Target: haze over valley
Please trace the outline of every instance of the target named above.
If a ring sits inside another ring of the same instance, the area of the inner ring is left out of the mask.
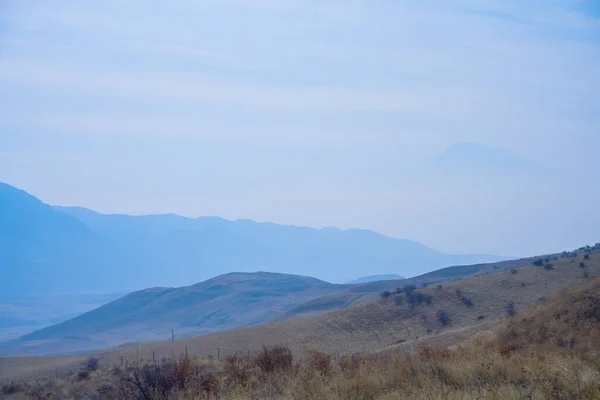
[[[600,166],[600,3],[596,0],[415,1],[343,0],[0,0],[0,398],[10,400],[193,400],[600,399]]]

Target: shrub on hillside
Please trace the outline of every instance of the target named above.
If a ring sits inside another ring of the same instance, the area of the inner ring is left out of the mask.
[[[396,305],[402,305],[404,301],[404,297],[402,296],[395,296],[394,299]]]
[[[18,393],[23,391],[23,387],[21,384],[14,382],[9,383],[11,384],[6,384],[1,387],[0,394],[3,395],[10,395]]]
[[[357,355],[345,355],[340,358],[339,365],[340,370],[342,374],[346,377],[350,378],[355,376],[359,372],[362,359]]]
[[[85,369],[89,372],[95,371],[98,369],[100,360],[98,358],[90,357],[85,362]]]
[[[251,377],[250,370],[250,363],[248,359],[237,355],[226,357],[224,361],[224,373],[227,383],[231,386],[235,385],[239,385],[243,386],[247,384]]]
[[[482,314],[483,315],[479,315],[477,318],[477,320],[482,320],[486,318],[486,316]]]
[[[409,293],[415,291],[417,289],[416,285],[412,284],[411,284],[404,286],[403,290],[405,291],[403,292]]]
[[[429,284],[425,282],[425,283],[422,284],[422,288],[426,288],[430,285]]]
[[[585,254],[583,258],[585,260],[590,260],[590,256],[589,254]]]
[[[214,372],[206,366],[201,366],[189,357],[183,355],[177,360],[168,360],[142,365],[125,373],[121,378],[117,392],[106,398],[143,399],[163,399],[172,398],[168,395],[176,391],[184,391],[195,398],[205,394],[209,396],[218,394],[220,390],[220,383]]]
[[[551,263],[547,263],[544,265],[544,269],[547,270],[552,270],[554,267],[555,266]]]
[[[451,319],[449,315],[446,311],[442,310],[438,310],[437,315],[437,317],[438,321],[444,325],[448,325],[451,323]]]
[[[580,262],[579,266],[581,267],[579,268],[586,268],[587,266],[584,262]]]
[[[439,291],[443,290],[443,285],[439,284],[438,286],[437,284],[437,290]]]
[[[291,350],[289,348],[282,346],[271,348],[264,346],[262,351],[256,358],[256,364],[263,373],[271,373],[277,371],[290,371],[293,367],[293,358]]]
[[[393,294],[389,291],[385,291],[380,294],[380,296],[384,299],[390,298],[389,297]]]
[[[509,301],[506,306],[506,312],[508,316],[512,317],[516,315],[517,313],[516,307],[514,302],[513,301]]]
[[[328,377],[332,375],[332,370],[331,355],[316,351],[311,354],[309,361],[309,365],[314,371],[318,372],[321,376]]]
[[[461,302],[465,305],[470,308],[474,306],[473,300],[467,297],[464,296],[460,298]]]
[[[533,265],[538,266],[540,267],[544,265],[544,260],[540,258],[535,261],[534,261]]]
[[[518,273],[518,270],[516,268],[512,268],[511,270],[511,274],[513,274],[513,275]]]
[[[431,304],[434,298],[430,295],[417,292],[407,292],[406,295],[407,302],[411,305],[419,305],[424,303],[427,304]]]
[[[456,289],[455,293],[457,297],[460,297],[458,298],[462,297],[462,291],[460,289]]]

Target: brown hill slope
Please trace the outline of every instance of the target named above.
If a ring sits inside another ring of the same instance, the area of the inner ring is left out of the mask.
[[[582,253],[574,258],[564,258],[555,262],[551,269],[531,265],[513,270],[506,270],[452,282],[417,290],[409,299],[406,293],[353,306],[347,309],[330,311],[318,315],[206,335],[190,339],[126,346],[96,353],[106,365],[117,365],[142,360],[168,358],[187,351],[189,355],[201,358],[221,358],[237,352],[247,353],[259,350],[262,346],[279,344],[288,345],[295,351],[317,350],[344,353],[360,351],[379,351],[383,349],[399,347],[404,348],[423,343],[452,344],[482,330],[489,330],[505,317],[507,304],[513,300],[517,311],[534,305],[563,288],[600,274],[600,254],[592,253],[586,261]],[[14,359],[4,359],[4,373],[18,376],[36,369],[37,362]],[[448,314],[449,320],[447,324],[442,323],[439,314],[440,309]],[[418,296],[432,296],[429,305],[426,297],[419,303]],[[55,362],[65,364],[62,357],[54,357]],[[585,268],[580,268],[580,263],[585,263]],[[85,360],[83,355],[78,361]]]
[[[229,357],[224,362],[205,365],[184,357],[177,360],[151,362],[128,368],[108,368],[57,378],[31,379],[24,382],[13,382],[0,387],[8,399],[16,400],[47,393],[45,398],[68,399],[87,398],[133,400],[221,398],[232,400],[250,399],[311,400],[371,399],[376,400],[409,399],[587,399],[600,399],[600,277],[582,280],[536,306],[498,324],[494,330],[449,347],[412,346],[399,353],[395,351],[337,357],[317,352],[297,362],[297,354],[291,354],[284,349],[264,351],[253,357]]]
[[[145,344],[135,348],[126,348],[100,353],[109,362],[117,362],[122,357],[131,361],[138,358],[161,357],[182,353],[187,348],[188,354],[203,358],[213,357],[258,350],[264,345],[286,345],[295,351],[315,350],[344,353],[379,349],[424,338],[434,338],[441,333],[451,338],[453,333],[459,333],[453,340],[460,338],[460,332],[474,332],[465,328],[485,329],[506,317],[508,304],[512,302],[516,311],[531,307],[566,287],[600,275],[600,254],[594,253],[585,261],[583,257],[559,259],[551,268],[532,266],[459,280],[446,284],[418,290],[410,297],[405,293],[339,310],[324,313],[309,317],[272,323],[265,325],[234,330],[168,343]],[[417,296],[431,296],[431,301],[428,305],[426,297],[419,305]],[[445,312],[450,319],[444,324],[439,311]],[[580,263],[585,263],[585,268],[580,267]]]
[[[455,279],[491,273],[532,263],[534,259],[522,259],[490,264],[482,264],[450,267],[408,279],[380,281],[359,284],[335,285],[309,277],[261,272],[253,273],[232,273],[219,276],[191,286],[176,288],[152,288],[134,292],[110,303],[68,320],[25,335],[9,342],[0,343],[0,356],[15,355],[39,355],[72,354],[115,347],[127,343],[162,341],[170,337],[173,329],[177,338],[191,337],[221,331],[317,314],[325,311],[339,309],[377,299],[381,292],[412,284],[419,286],[435,284]]]
[[[0,344],[0,357],[4,353],[23,355],[55,354],[95,350],[117,346],[127,342],[168,340],[173,329],[178,338],[191,337],[218,331],[265,323],[300,303],[325,295],[345,290],[348,286],[331,284],[314,278],[293,275],[260,272],[256,273],[234,273],[222,275],[194,285],[180,288],[153,288],[135,292],[88,312],[66,321],[34,332],[4,344]]]
[[[387,290],[392,291],[408,285],[414,285],[418,287],[442,284],[453,280],[494,273],[499,271],[522,267],[531,264],[540,257],[529,257],[520,259],[483,264],[452,266],[407,279],[370,282],[351,286],[345,290],[338,293],[334,293],[302,303],[291,309],[276,320],[284,320],[313,315],[326,311],[346,308],[358,304],[377,299],[380,293]],[[559,258],[558,254],[544,256],[544,258],[552,259]]]

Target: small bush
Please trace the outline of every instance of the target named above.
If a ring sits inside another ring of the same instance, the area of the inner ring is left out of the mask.
[[[340,369],[343,375],[347,377],[354,377],[359,372],[360,368],[361,360],[358,355],[345,355],[340,358],[339,365]],[[402,343],[407,341],[402,339],[396,343]]]
[[[584,279],[586,279],[590,276],[589,275],[588,271],[586,271],[584,270],[582,275]]]
[[[460,297],[458,298],[462,297],[462,291],[460,289],[456,289],[455,293],[457,297]]]
[[[585,260],[590,260],[590,256],[589,254],[585,254],[583,258]]]
[[[423,283],[422,286],[422,288],[426,288],[430,285],[427,283]]]
[[[547,270],[552,270],[554,267],[555,266],[551,263],[547,263],[544,265],[544,269]]]
[[[437,317],[438,321],[444,325],[448,325],[451,323],[451,319],[449,315],[446,311],[442,310],[438,310],[437,315]]]
[[[515,305],[513,301],[509,301],[506,306],[506,312],[509,317],[512,317],[516,315],[517,313],[517,311]]]
[[[272,348],[268,348],[265,346],[260,354],[256,358],[256,364],[263,373],[271,373],[277,371],[290,371],[293,367],[293,358],[292,353],[289,348],[281,346]]]
[[[101,361],[97,358],[91,357],[92,358],[88,358],[85,362],[85,369],[89,372],[96,371],[99,367],[99,361]]]
[[[327,354],[320,352],[313,352],[309,361],[309,364],[312,369],[317,372],[322,376],[327,377],[331,376],[332,372],[331,356]]]
[[[441,285],[437,285],[437,290],[439,291],[443,290],[443,285],[439,284]]]
[[[477,318],[477,320],[482,320],[486,318],[486,316],[484,315],[479,315]]]
[[[403,291],[409,293],[415,291],[417,289],[416,285],[412,284],[404,286]]]
[[[402,288],[397,288],[394,293],[397,294],[401,294],[403,292]]]
[[[402,305],[404,301],[404,297],[400,296],[395,296],[394,299],[396,305]]]
[[[515,275],[516,273],[517,275],[518,271],[516,268],[512,268],[511,270],[511,274]]]
[[[385,291],[380,294],[381,298],[385,299],[389,298],[392,294],[390,291]]]
[[[419,305],[424,303],[427,304],[431,304],[434,298],[430,295],[411,291],[406,293],[406,297],[407,301],[410,305]]]
[[[250,364],[248,359],[235,355],[226,357],[224,361],[224,373],[227,381],[229,385],[241,386],[245,386],[250,379]]]
[[[586,268],[587,266],[584,262],[580,262],[579,266],[581,267],[579,268]]]
[[[3,385],[0,389],[0,394],[5,395],[10,395],[18,393],[23,391],[23,388],[19,383],[13,382],[12,383]]]
[[[473,300],[464,296],[460,298],[461,302],[465,305],[470,308],[474,306]]]
[[[85,371],[80,371],[78,374],[78,379],[81,380],[87,380],[89,377],[89,373],[86,369]]]
[[[541,259],[541,258],[534,261],[533,265],[538,266],[540,267],[544,265],[544,259]]]

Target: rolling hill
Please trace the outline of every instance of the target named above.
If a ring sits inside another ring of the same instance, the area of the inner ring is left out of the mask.
[[[177,288],[151,288],[134,292],[110,303],[60,323],[36,331],[0,345],[0,352],[7,354],[61,354],[108,348],[128,342],[160,341],[170,337],[172,329],[178,338],[189,337],[275,321],[288,320],[352,306],[377,299],[382,291],[410,285],[421,287],[522,266],[530,264],[535,260],[530,258],[497,263],[450,267],[408,279],[375,281],[358,284],[338,285],[303,276],[269,273],[229,273],[194,285]]]
[[[557,292],[600,276],[600,245],[582,251],[531,259],[519,267],[498,269],[491,265],[491,272],[415,290],[403,285],[405,289],[342,309],[254,326],[214,333],[192,338],[133,345],[128,344],[109,350],[93,353],[105,366],[134,363],[138,360],[170,358],[184,352],[200,359],[223,357],[236,353],[253,353],[261,349],[263,345],[274,346],[281,345],[288,346],[298,355],[309,355],[311,351],[323,351],[332,354],[345,354],[358,352],[407,351],[417,346],[447,346],[473,337],[479,332],[493,329],[508,316],[511,309],[516,313],[545,302]],[[72,357],[31,357],[5,358],[5,364],[10,366],[13,376],[25,374],[36,366],[59,367],[66,372],[91,355]],[[165,298],[178,290],[155,289],[135,294],[140,298]],[[239,282],[239,275],[226,275],[204,285],[222,287],[228,284]],[[328,284],[308,278],[289,277],[290,281],[303,287],[308,283],[325,288]],[[341,294],[360,293],[360,285],[350,285]],[[54,330],[64,329],[65,325],[59,325],[44,332],[47,336]],[[264,282],[264,277],[257,276],[258,281]],[[36,374],[43,374],[43,370],[36,370]],[[163,303],[168,308],[169,300]],[[246,282],[242,286],[255,284]]]
[[[146,359],[153,353],[158,357],[179,353],[187,348],[188,352],[200,358],[206,358],[219,352],[222,356],[238,352],[257,351],[264,345],[287,345],[295,352],[304,353],[311,350],[346,353],[379,350],[421,343],[451,344],[469,337],[478,331],[488,329],[507,316],[507,305],[512,302],[517,312],[536,305],[562,289],[600,275],[600,254],[596,252],[588,256],[589,260],[583,260],[583,256],[563,258],[554,262],[551,269],[531,265],[512,270],[505,270],[451,282],[418,290],[413,293],[432,296],[431,303],[408,300],[405,293],[311,316],[211,334],[170,343],[166,342],[140,345],[138,352],[139,356]],[[98,354],[113,363],[121,356],[132,361],[136,356],[136,348],[123,348]],[[437,316],[441,309],[449,315],[449,324],[443,324]]]
[[[191,286],[176,288],[151,288],[134,292],[100,307],[68,320],[34,332],[0,345],[0,351],[7,350],[21,354],[35,354],[79,352],[116,346],[129,342],[166,340],[174,333],[178,338],[195,336],[218,331],[264,323],[284,313],[298,304],[320,296],[345,290],[346,286],[332,284],[312,278],[300,276],[260,272],[256,273],[229,273]]]
[[[175,331],[177,339],[275,321],[295,319],[338,309],[342,309],[377,299],[381,292],[407,286],[424,287],[532,264],[536,258],[530,258],[496,263],[449,267],[408,279],[375,281],[358,284],[335,285],[309,277],[271,273],[229,273],[194,285],[177,288],[150,288],[132,293],[108,304],[65,321],[36,331],[0,345],[0,352],[7,354],[62,354],[107,348],[130,342],[161,341],[171,336],[171,330]]]

